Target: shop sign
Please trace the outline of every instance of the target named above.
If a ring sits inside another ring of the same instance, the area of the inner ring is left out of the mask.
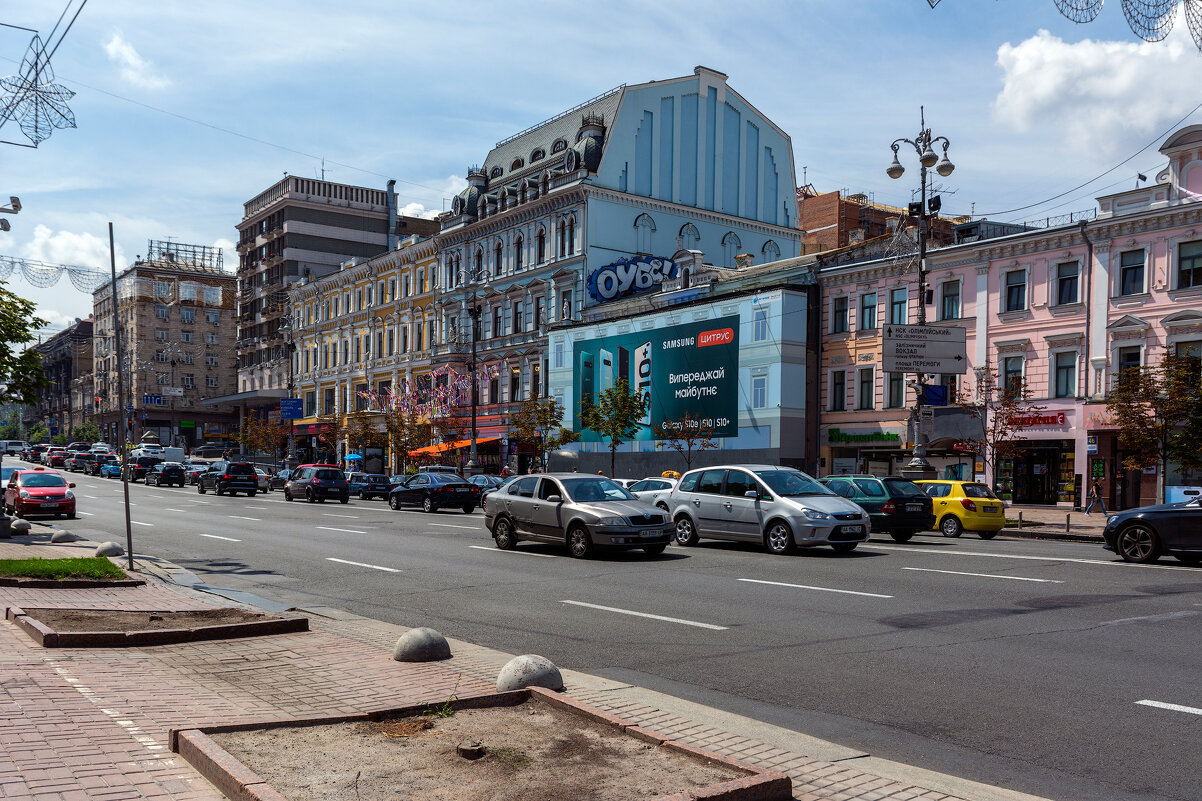
[[[1087,454],[1098,454],[1098,437],[1095,435],[1089,435],[1087,438]]]
[[[968,453],[975,453],[977,450],[977,444],[973,442],[968,442],[958,441],[953,444],[952,449],[957,452]]]
[[[900,434],[895,432],[879,431],[856,432],[843,430],[836,428],[827,429],[828,440],[831,444],[838,443],[883,443],[900,444]]]
[[[1105,469],[1105,463],[1104,459],[1098,458],[1090,459],[1090,475],[1091,479],[1104,479],[1106,474]]]
[[[196,422],[192,420],[180,420],[179,424],[179,428],[184,429],[196,429]]]
[[[645,291],[656,289],[665,281],[675,277],[677,273],[677,266],[674,260],[658,257],[637,257],[635,258],[622,258],[610,264],[598,268],[589,275],[587,283],[589,293],[598,302],[606,302]]]
[[[1108,409],[1103,409],[1099,411],[1092,411],[1087,414],[1087,428],[1093,429],[1114,428],[1118,427],[1118,421]]]
[[[1009,424],[1016,428],[1027,428],[1039,426],[1056,426],[1065,424],[1066,417],[1064,412],[1053,412],[1055,413],[1024,415],[1013,415],[1008,420]]]

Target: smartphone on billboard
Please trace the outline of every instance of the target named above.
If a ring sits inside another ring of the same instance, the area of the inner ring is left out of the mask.
[[[580,396],[579,401],[581,404],[593,401],[595,396],[595,383],[594,360],[593,354],[589,352],[582,352],[580,355],[579,373],[580,377]]]
[[[649,440],[653,438],[651,405],[652,401],[652,342],[646,342],[636,348],[635,353],[634,378],[634,388],[647,399],[646,410],[640,421],[640,427],[635,436],[635,440]]]
[[[613,387],[615,383],[614,368],[614,358],[612,352],[602,348],[599,352],[600,365],[598,391],[603,392]]]

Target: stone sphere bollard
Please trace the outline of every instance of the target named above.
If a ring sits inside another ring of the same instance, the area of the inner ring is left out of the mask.
[[[21,535],[28,534],[31,529],[31,523],[27,520],[19,519],[11,522],[10,527],[11,533]]]
[[[445,637],[435,630],[425,627],[418,627],[407,632],[399,638],[394,648],[393,657],[395,661],[412,662],[422,662],[443,660],[451,658],[452,654]]]
[[[97,548],[94,555],[98,557],[104,557],[121,556],[125,554],[124,548],[118,543],[109,541],[101,544]]]
[[[81,538],[67,530],[61,530],[54,533],[51,538],[51,543],[66,543],[78,541]]]
[[[539,655],[528,654],[515,657],[505,664],[499,673],[496,685],[499,692],[515,690],[535,686],[557,691],[562,690],[564,685],[560,671],[551,661]]]

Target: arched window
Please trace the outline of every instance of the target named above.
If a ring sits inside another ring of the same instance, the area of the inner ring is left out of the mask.
[[[537,148],[531,153],[530,158],[530,162],[534,162],[543,159],[545,156],[545,151],[541,148]]]
[[[546,232],[541,226],[538,230],[536,238],[536,253],[537,263],[540,264],[544,263],[546,259]]]
[[[573,254],[575,251],[575,234],[576,222],[574,216],[569,218],[567,229],[567,251],[569,255]]]
[[[524,240],[520,234],[515,238],[514,249],[514,262],[515,272],[524,268]]]
[[[497,276],[501,275],[502,269],[503,246],[499,240],[494,247],[494,264],[493,266],[494,276]]]
[[[490,170],[490,178],[496,178],[501,176],[503,172],[502,168],[500,166],[496,166]]]
[[[478,280],[483,272],[483,252],[482,248],[477,248],[475,255],[474,274],[472,278],[473,281]]]
[[[525,164],[521,158],[515,158],[511,163],[510,168],[510,172],[515,171],[521,168]]]
[[[652,251],[651,247],[652,234],[656,229],[653,219],[647,213],[641,213],[635,220],[634,225],[636,232],[636,249],[638,253],[650,255]]]
[[[553,143],[552,148],[552,153],[557,153],[561,152],[567,148],[567,143],[565,139],[559,139]]]
[[[680,249],[689,250],[696,250],[700,240],[700,235],[698,229],[691,223],[687,223],[680,229],[678,238]]]
[[[765,262],[770,262],[780,260],[780,250],[778,245],[772,240],[768,240],[763,247],[762,252]]]
[[[722,243],[724,255],[724,267],[735,267],[735,258],[739,253],[742,247],[741,241],[737,235],[733,232],[729,232],[722,238]]]
[[[561,219],[558,224],[557,229],[557,240],[558,238],[557,256],[561,258],[566,255],[566,225],[565,221]]]

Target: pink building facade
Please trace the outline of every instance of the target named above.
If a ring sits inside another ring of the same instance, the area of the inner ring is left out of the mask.
[[[942,248],[928,254],[927,322],[966,327],[968,370],[963,376],[931,376],[928,381],[957,387],[960,397],[972,397],[987,370],[1001,386],[1020,376],[1041,411],[1025,417],[1018,437],[1022,450],[1016,457],[989,464],[971,453],[971,442],[935,440],[931,460],[944,476],[981,477],[1014,504],[1077,506],[1091,477],[1101,478],[1111,509],[1154,502],[1156,473],[1121,469],[1123,455],[1105,409],[1105,397],[1115,375],[1126,366],[1157,364],[1166,352],[1202,356],[1202,126],[1190,126],[1171,135],[1159,150],[1169,161],[1150,185],[1098,198],[1098,215],[1089,221]],[[825,472],[868,470],[897,473],[910,456],[905,427],[915,397],[906,379],[880,370],[880,326],[903,321],[900,302],[905,299],[904,322],[916,322],[918,298],[915,258],[903,257],[830,267],[819,272],[823,295],[822,417],[820,443]],[[1167,484],[1198,483],[1169,471]]]

